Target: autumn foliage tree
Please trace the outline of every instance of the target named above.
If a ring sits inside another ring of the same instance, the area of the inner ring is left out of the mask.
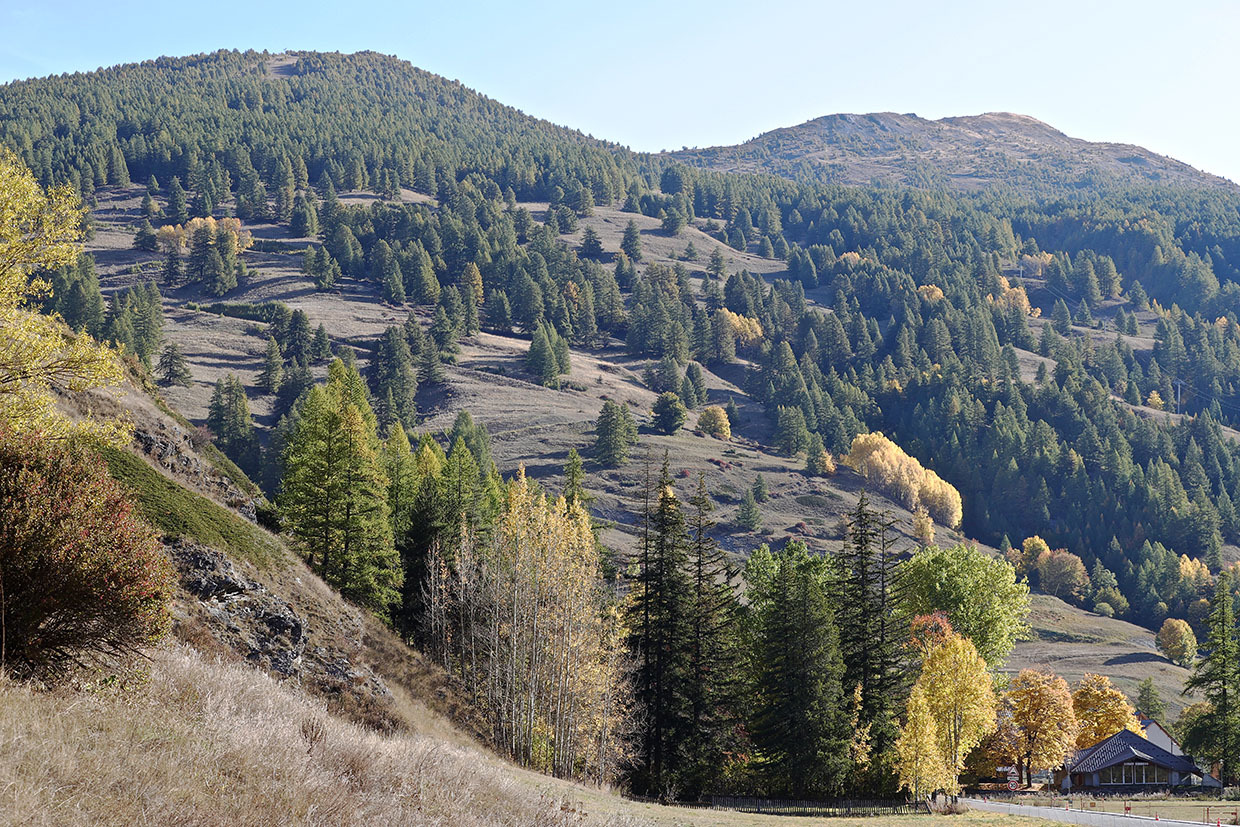
[[[115,423],[89,419],[73,422],[56,410],[56,391],[78,391],[119,382],[122,371],[114,353],[85,334],[72,335],[59,317],[42,315],[31,306],[51,289],[46,281],[31,276],[35,273],[74,263],[79,253],[81,206],[67,186],[45,191],[9,149],[0,148],[0,424],[19,431],[37,429],[51,436],[90,433],[122,442],[127,436]]]
[[[1078,727],[1071,694],[1068,685],[1061,677],[1031,669],[1021,671],[1011,683],[1007,692],[1007,700],[1010,705],[1011,736],[999,757],[1016,765],[1022,770],[1025,783],[1029,783],[1032,772],[1059,766],[1075,747]]]
[[[1076,745],[1080,749],[1087,748],[1124,729],[1140,734],[1142,730],[1132,707],[1125,695],[1106,677],[1098,674],[1086,673],[1082,678],[1072,696],[1073,707],[1079,728]]]
[[[175,586],[171,568],[153,531],[134,517],[130,502],[96,455],[81,447],[34,433],[18,434],[0,431],[0,669],[18,677],[51,681],[79,667],[124,661],[162,637],[170,627],[169,603]]]
[[[1197,641],[1191,626],[1186,621],[1176,618],[1166,618],[1155,639],[1158,649],[1169,659],[1181,666],[1186,667],[1191,666],[1197,655]]]
[[[881,433],[858,434],[853,440],[850,451],[844,462],[872,482],[882,491],[902,503],[912,511],[923,506],[936,521],[951,528],[958,526],[962,518],[962,501],[956,489],[931,470],[923,468],[918,461]]]

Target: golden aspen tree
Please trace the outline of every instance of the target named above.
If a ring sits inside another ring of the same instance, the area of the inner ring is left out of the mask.
[[[919,681],[911,690],[906,708],[906,719],[895,747],[897,759],[896,766],[901,786],[910,791],[915,799],[919,799],[932,792],[948,787],[951,783],[950,774],[945,765],[940,747],[938,729],[926,699],[926,693]]]
[[[1076,742],[1077,748],[1087,748],[1125,729],[1141,735],[1142,730],[1133,708],[1124,694],[1114,686],[1108,677],[1087,672],[1082,678],[1072,696],[1073,708],[1079,727]]]
[[[862,474],[886,494],[898,500],[912,511],[923,506],[934,520],[950,528],[958,526],[962,518],[962,502],[958,491],[933,471],[925,468],[895,443],[880,433],[857,434],[852,443],[849,454],[844,458],[845,464]]]
[[[58,317],[39,314],[32,304],[49,293],[50,285],[32,274],[72,263],[78,257],[82,209],[77,198],[67,186],[44,190],[20,160],[8,149],[0,148],[0,426],[18,430],[38,430],[52,437],[91,435],[119,445],[127,438],[127,430],[117,422],[88,419],[73,423],[56,409],[56,391],[79,391],[118,383],[124,374],[114,351],[83,334],[73,335]]]
[[[985,662],[970,640],[953,631],[930,645],[923,660],[922,672],[917,682],[922,689],[929,712],[935,723],[945,776],[944,788],[953,793],[958,790],[958,778],[968,753],[994,730],[996,721],[996,701],[992,686],[992,679]]]

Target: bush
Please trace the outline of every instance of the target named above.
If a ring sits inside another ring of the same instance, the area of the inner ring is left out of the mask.
[[[34,435],[4,434],[0,434],[0,616],[4,635],[0,666],[17,678],[50,681],[81,667],[126,660],[167,633],[170,625],[169,601],[175,586],[171,567],[153,530],[132,516],[132,506],[98,457],[87,450]]]
[[[705,408],[699,416],[697,426],[699,430],[706,434],[726,441],[730,440],[731,434],[730,422],[723,408],[719,406],[710,406]]]

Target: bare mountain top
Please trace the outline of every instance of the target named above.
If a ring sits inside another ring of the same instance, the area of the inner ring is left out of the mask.
[[[885,113],[828,115],[791,127],[773,130],[737,146],[686,150],[670,154],[686,163],[726,171],[763,171],[794,178],[811,176],[844,184],[883,184],[968,190],[1007,185],[1029,193],[1048,194],[1107,185],[1156,184],[1227,189],[1240,192],[1234,183],[1132,144],[1090,142],[1072,137],[1030,116],[1002,112],[928,120],[912,114]]]

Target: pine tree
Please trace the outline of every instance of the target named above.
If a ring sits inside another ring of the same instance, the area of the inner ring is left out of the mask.
[[[1219,780],[1226,784],[1234,784],[1240,769],[1236,763],[1240,758],[1240,646],[1237,639],[1230,574],[1222,571],[1218,577],[1208,619],[1209,632],[1205,646],[1207,654],[1198,661],[1185,685],[1185,692],[1198,690],[1210,709],[1193,720],[1183,738],[1184,749],[1191,754],[1220,764]]]
[[[216,443],[225,454],[248,473],[256,473],[259,458],[247,396],[244,387],[234,373],[230,373],[217,380],[208,408],[207,426],[214,435]]]
[[[283,370],[284,360],[278,344],[274,338],[269,336],[267,341],[264,362],[264,367],[257,380],[257,385],[271,394],[277,394],[283,377]]]
[[[668,392],[659,395],[652,409],[653,423],[656,429],[665,434],[675,434],[683,425],[687,416],[687,409],[675,393]]]
[[[767,484],[762,474],[758,474],[756,477],[752,486],[752,492],[754,500],[758,503],[765,503],[769,498],[769,492]]]
[[[133,245],[135,249],[151,252],[157,250],[157,240],[155,232],[149,220],[145,219],[135,235]]]
[[[389,326],[380,338],[371,366],[369,378],[371,389],[376,399],[385,400],[385,409],[379,417],[379,425],[385,429],[397,422],[411,429],[416,422],[416,404],[417,378],[403,329],[398,326]]]
[[[329,337],[324,324],[322,322],[316,329],[311,343],[309,356],[312,363],[319,364],[328,361],[331,357],[331,345]]]
[[[749,531],[756,531],[761,527],[762,521],[761,512],[756,502],[753,490],[747,490],[736,515],[735,521],[737,525]]]
[[[163,384],[170,385],[188,386],[192,385],[192,378],[185,359],[175,342],[167,344],[162,353],[155,372]]]
[[[168,214],[174,224],[184,224],[190,219],[184,190],[179,179],[175,175],[169,184],[168,201]]]
[[[592,499],[584,487],[584,476],[582,458],[575,447],[570,449],[564,471],[565,479],[563,494],[567,507],[571,508],[575,506],[586,508]]]
[[[635,222],[631,220],[626,225],[620,247],[630,261],[636,262],[641,261],[642,255],[640,234]]]
[[[180,256],[175,249],[170,250],[165,258],[161,274],[161,280],[165,286],[173,286],[180,282],[184,274],[182,268]]]
[[[507,336],[512,334],[512,319],[511,310],[506,293],[501,290],[492,290],[485,303],[484,313],[487,329],[497,334]]]
[[[580,257],[588,259],[600,259],[604,253],[602,245],[597,232],[591,227],[586,227],[583,236]]]
[[[1152,677],[1147,677],[1139,683],[1137,699],[1136,711],[1144,716],[1165,725],[1166,702],[1162,699],[1158,690],[1154,685]]]
[[[558,384],[558,378],[562,370],[555,348],[555,340],[559,338],[558,334],[549,325],[539,325],[534,333],[526,359],[527,369],[537,377],[543,385],[550,387]]]

